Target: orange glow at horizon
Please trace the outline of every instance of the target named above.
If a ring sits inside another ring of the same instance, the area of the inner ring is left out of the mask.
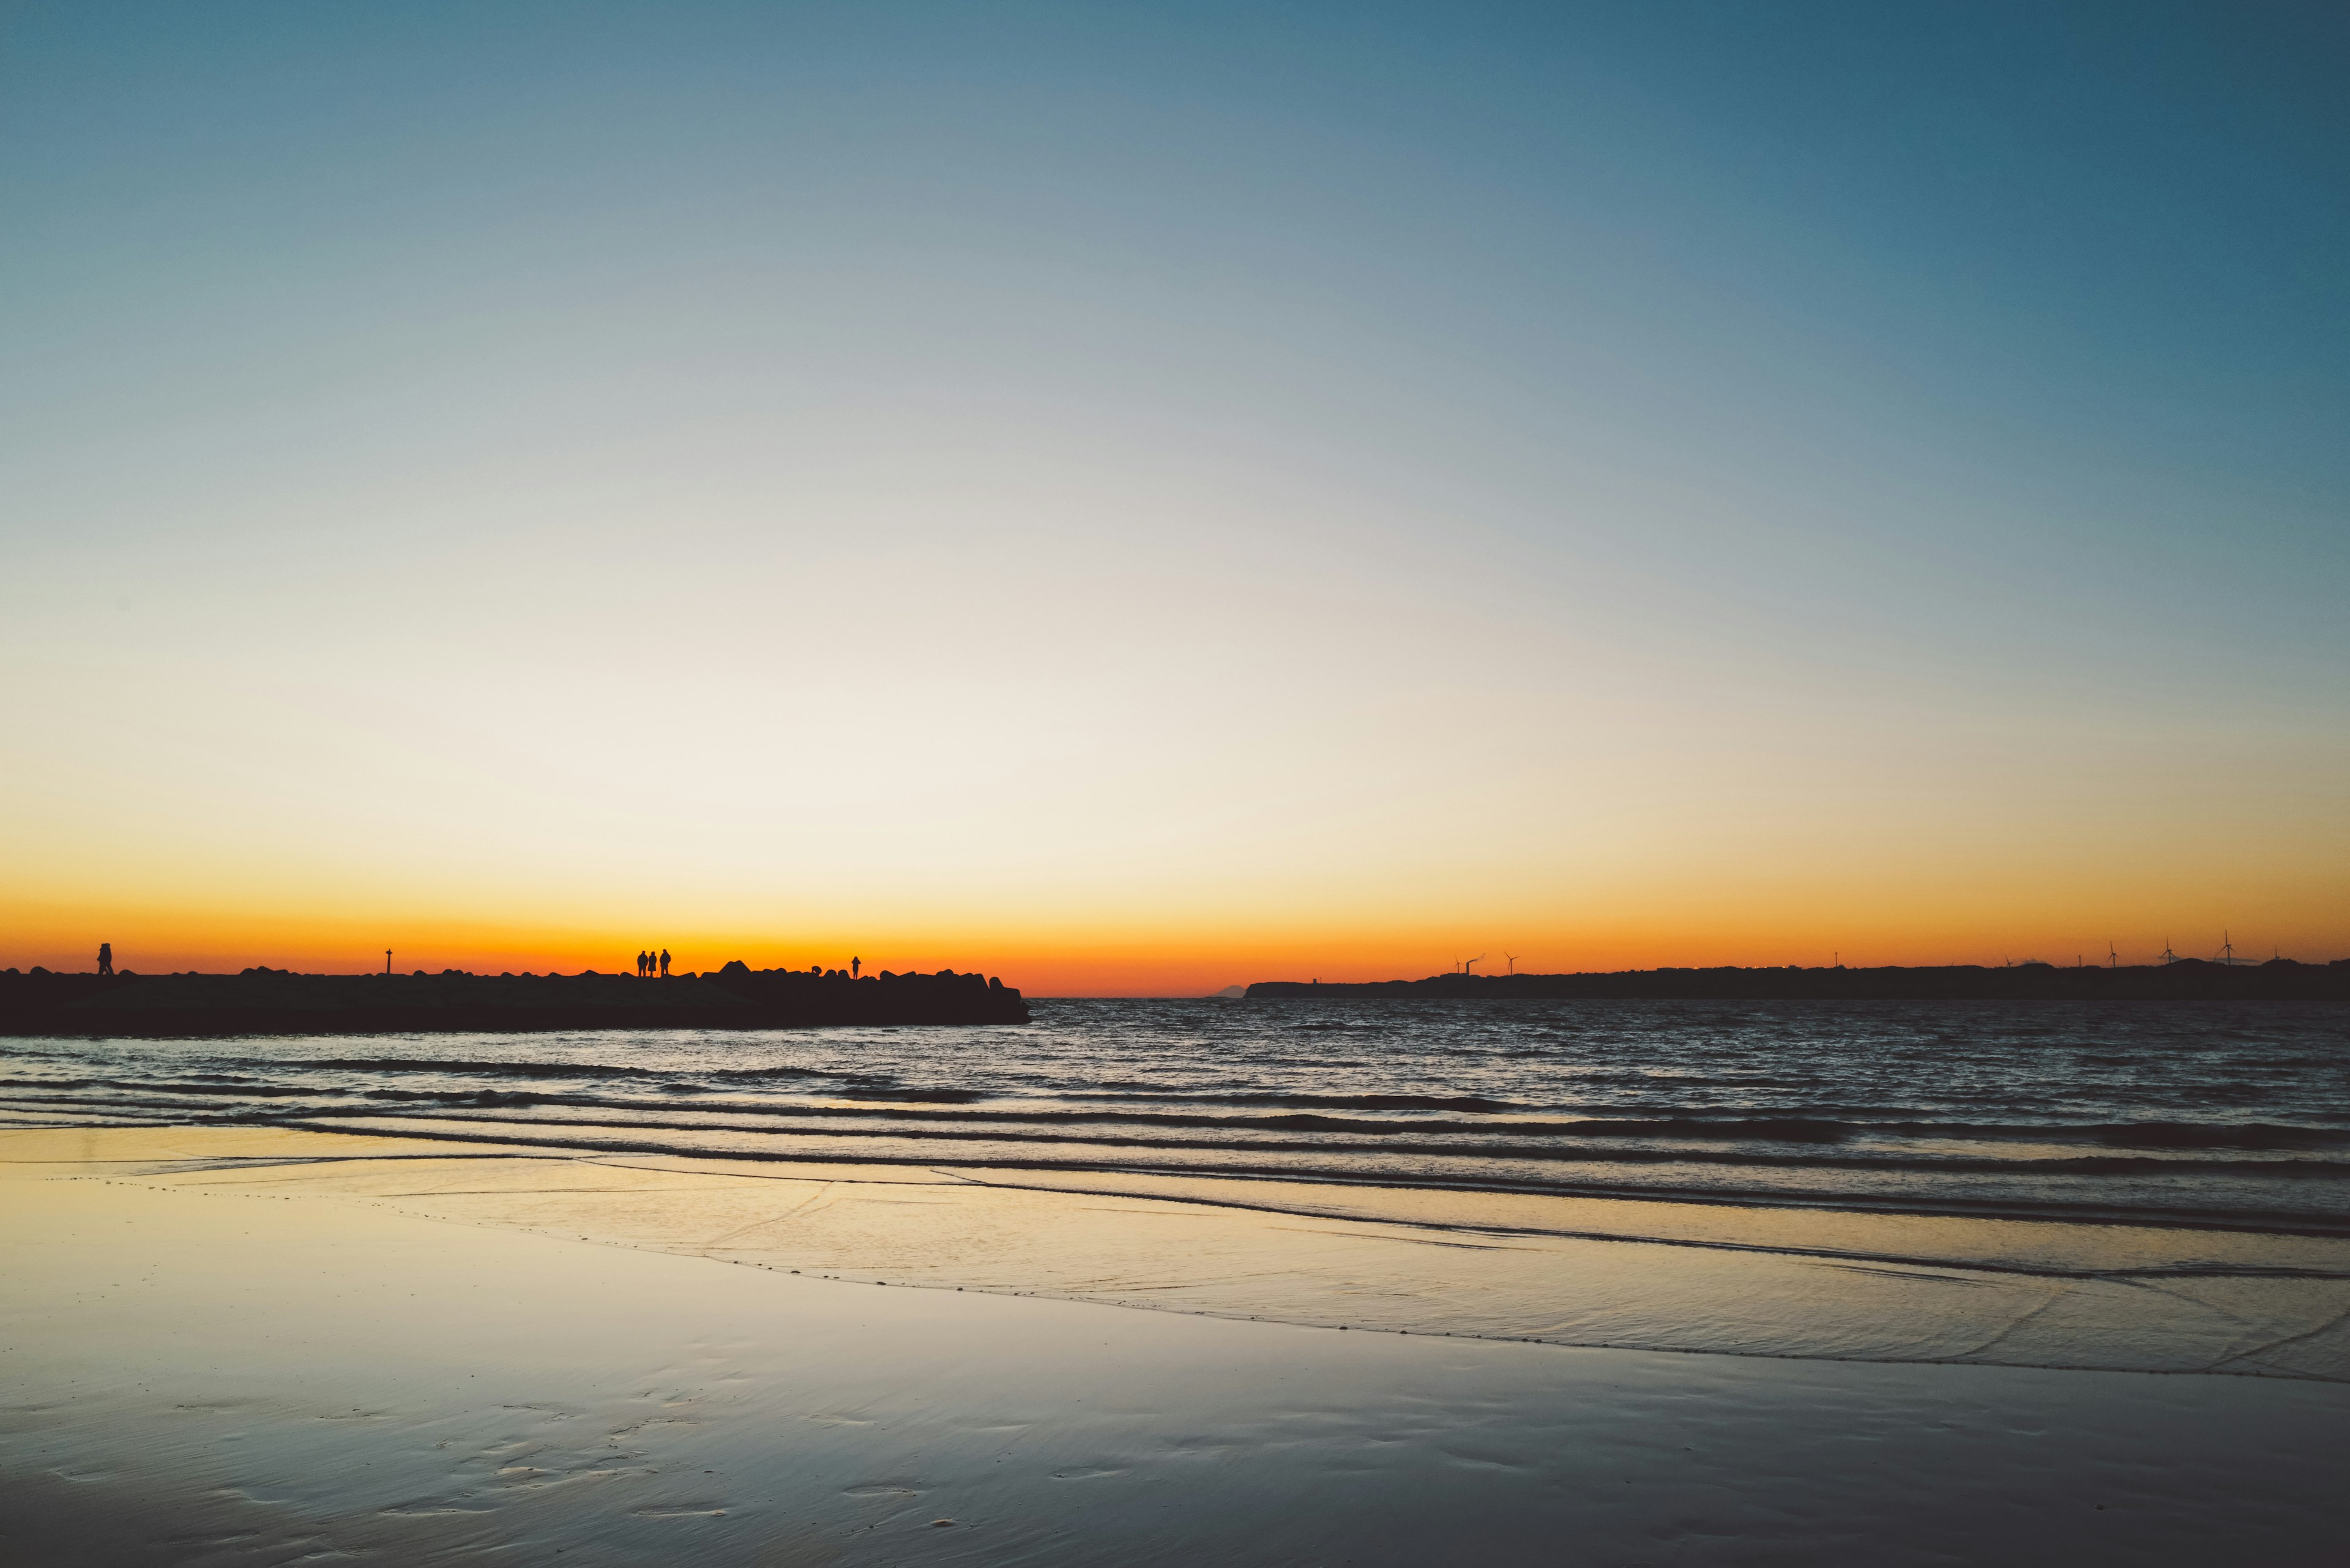
[[[2006,937],[1959,924],[1938,929],[1877,918],[1770,931],[1729,922],[1461,923],[1446,929],[1332,930],[1327,934],[1183,929],[1166,932],[806,928],[783,934],[706,929],[527,929],[416,919],[383,921],[84,911],[0,909],[0,967],[89,971],[99,941],[111,942],[118,967],[139,972],[229,972],[255,964],[306,972],[380,972],[388,946],[395,971],[628,973],[639,948],[671,950],[676,973],[709,972],[737,958],[755,968],[846,967],[854,955],[867,972],[951,970],[995,974],[1031,996],[1197,996],[1263,980],[1383,981],[1448,972],[1468,960],[1482,973],[1541,973],[1728,965],[1849,965],[2106,961],[2109,940],[2124,964],[2153,962],[2166,943],[2182,956],[2210,956],[2230,937],[2240,956],[2265,960],[2272,950],[2312,962],[2345,956],[2327,945],[2321,910],[2298,909],[2285,922],[2189,923],[2043,921]]]

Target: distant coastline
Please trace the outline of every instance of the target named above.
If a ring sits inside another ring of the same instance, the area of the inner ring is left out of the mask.
[[[1461,999],[1954,1000],[2350,1001],[2350,960],[2310,965],[2285,959],[2238,966],[2186,959],[2166,965],[2070,968],[2036,962],[2007,966],[1712,968],[1491,976],[1456,973],[1375,982],[1260,981],[1246,987],[1245,1000]]]
[[[734,961],[715,974],[643,979],[621,975],[476,975],[452,971],[432,974],[304,975],[263,968],[236,974],[118,975],[0,971],[0,1035],[215,1036],[297,1033],[340,1034],[617,1029],[760,1029],[831,1024],[959,1024],[1027,1022],[1030,1012],[1018,990],[976,973],[850,975],[843,971],[756,971]]]

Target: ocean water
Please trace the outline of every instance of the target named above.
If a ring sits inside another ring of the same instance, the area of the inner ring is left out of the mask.
[[[2293,1005],[1560,1002],[1038,1000],[1028,1026],[161,1040],[0,1040],[0,1125],[258,1124],[624,1153],[1036,1172],[1107,1172],[2091,1220],[2350,1236],[2350,1009]]]

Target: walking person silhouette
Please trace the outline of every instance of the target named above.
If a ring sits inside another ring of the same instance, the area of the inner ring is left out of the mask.
[[[110,942],[102,942],[98,953],[98,974],[102,977],[111,977],[114,972]]]

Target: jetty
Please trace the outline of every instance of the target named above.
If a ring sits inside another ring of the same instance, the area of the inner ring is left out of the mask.
[[[979,973],[880,973],[854,978],[841,971],[754,971],[737,961],[714,973],[652,979],[599,973],[487,976],[447,970],[439,973],[328,975],[255,968],[234,974],[140,975],[0,971],[0,1034],[144,1037],[673,1029],[748,1030],[846,1024],[887,1025],[1020,1023],[1031,1016],[1019,991]]]

